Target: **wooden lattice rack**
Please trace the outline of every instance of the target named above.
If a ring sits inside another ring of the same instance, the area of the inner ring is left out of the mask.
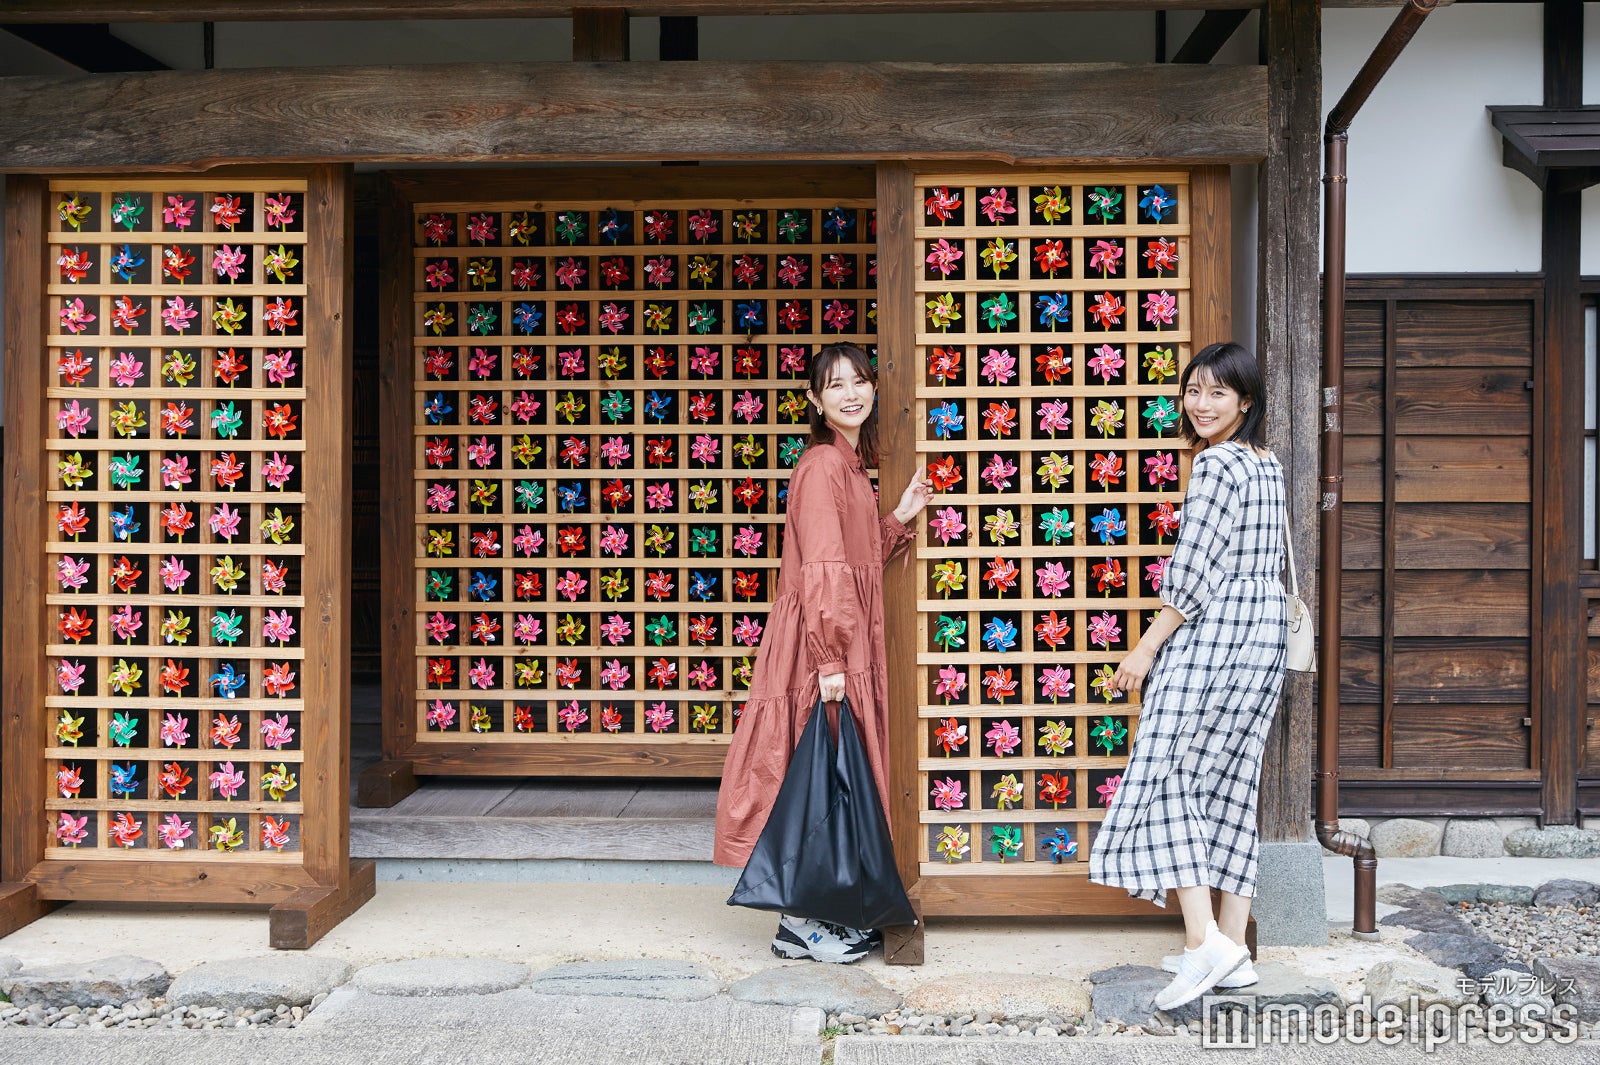
[[[916,658],[891,676],[891,689],[913,691],[916,706],[896,710],[896,772],[915,782],[895,808],[902,870],[926,913],[1146,911],[1147,905],[1085,883],[1088,852],[1138,730],[1138,703],[1100,688],[1159,608],[1159,578],[1174,540],[1189,460],[1177,435],[1178,375],[1196,346],[1218,338],[1225,326],[1226,185],[1212,171],[990,171],[975,173],[900,170],[880,185],[880,212],[901,219],[893,240],[907,273],[884,285],[898,315],[885,323],[885,344],[909,344],[898,396],[913,412],[901,436],[939,489],[917,539],[915,571],[896,589],[915,601],[916,618],[906,642]]]
[[[7,834],[7,880],[30,880],[46,898],[176,898],[279,903],[305,889],[337,909],[350,901],[344,781],[347,775],[348,521],[348,338],[341,323],[347,283],[343,173],[55,180],[30,204],[28,182],[13,204],[46,220],[31,248],[13,240],[19,273],[35,263],[44,282],[16,331],[42,325],[9,369],[11,425],[37,430],[8,436],[9,459],[39,474],[40,493],[7,501],[17,535],[7,535],[8,574],[37,574],[26,608],[8,594],[7,657],[16,673],[39,672],[14,694],[26,724],[7,716],[7,790],[35,808],[41,823]],[[274,920],[273,941],[295,938]],[[311,935],[301,906],[301,939]],[[23,864],[32,843],[38,865]]]
[[[807,441],[805,390],[809,358],[820,346],[842,340],[874,347],[876,250],[871,180],[860,169],[705,171],[685,179],[657,170],[535,174],[515,182],[403,186],[406,277],[390,280],[392,351],[407,367],[385,398],[387,423],[411,442],[405,456],[392,452],[384,505],[406,511],[391,518],[410,584],[387,612],[405,650],[385,657],[411,663],[389,700],[386,727],[406,738],[413,764],[433,771],[615,773],[648,764],[654,774],[715,775],[742,703],[776,581],[787,480]]]

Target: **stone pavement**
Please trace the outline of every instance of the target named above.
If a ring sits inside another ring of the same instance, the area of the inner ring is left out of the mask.
[[[388,882],[368,905],[306,953],[270,952],[261,913],[72,905],[0,941],[0,984],[27,1013],[0,1011],[0,1062],[97,1062],[217,1065],[291,1055],[299,1062],[363,1059],[369,1062],[529,1061],[577,1065],[593,1062],[819,1063],[826,1049],[836,1065],[1003,1062],[1168,1061],[1199,1050],[1198,1038],[1182,1027],[1193,1015],[1153,1016],[1147,999],[1165,978],[1154,966],[1180,935],[1172,923],[1056,918],[935,920],[928,931],[926,966],[886,967],[878,954],[850,968],[778,962],[767,950],[774,918],[725,906],[726,888],[649,884],[457,884]],[[1598,861],[1431,859],[1388,860],[1380,865],[1380,938],[1368,943],[1334,926],[1327,946],[1261,949],[1259,1000],[1314,1005],[1370,995],[1460,1004],[1456,983],[1469,963],[1441,951],[1482,948],[1442,893],[1397,889],[1396,876],[1476,897],[1481,883],[1538,885],[1554,878],[1600,880]],[[1538,1047],[1539,1061],[1600,1061],[1600,1041],[1572,1048]],[[1348,890],[1349,861],[1328,859],[1330,910]],[[1341,1045],[1311,1048],[1324,1060],[1366,1060],[1370,1049]],[[62,980],[93,960],[97,971],[68,998]],[[1585,1022],[1600,1021],[1600,966],[1595,966]],[[1489,1060],[1449,1047],[1433,1055],[1448,1062]],[[1589,898],[1584,888],[1547,889],[1547,897]],[[1295,1061],[1306,1049],[1275,1048],[1271,1060]],[[48,1022],[112,1030],[40,1030]]]

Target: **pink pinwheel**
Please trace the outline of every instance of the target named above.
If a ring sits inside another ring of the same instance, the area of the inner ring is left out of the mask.
[[[674,711],[666,702],[652,704],[646,709],[645,716],[647,724],[653,732],[661,732],[673,726],[675,719]]]
[[[618,334],[625,328],[630,312],[624,307],[608,302],[602,308],[597,318],[597,324],[602,328],[613,334]]]
[[[1062,698],[1070,698],[1074,690],[1074,682],[1070,667],[1052,666],[1044,669],[1040,674],[1041,694],[1054,702]]]
[[[518,614],[514,620],[512,630],[512,640],[519,645],[528,646],[538,641],[542,632],[542,620],[531,614]]]
[[[759,645],[763,632],[763,626],[761,622],[744,615],[736,623],[732,630],[732,635],[735,641],[743,645],[753,647]]]
[[[293,741],[296,730],[291,726],[288,715],[264,716],[260,729],[263,744],[268,748],[281,749]]]
[[[475,664],[468,671],[468,679],[471,684],[481,689],[489,689],[495,685],[496,673],[494,666],[488,663],[485,658],[480,657]]]
[[[64,590],[68,589],[79,590],[86,584],[89,565],[88,559],[76,559],[64,555],[58,562],[58,580],[60,587]]]
[[[953,540],[959,540],[963,535],[967,527],[960,512],[955,507],[946,507],[939,510],[934,518],[929,521],[930,530],[938,537],[942,545],[948,546]]]
[[[987,195],[980,198],[979,203],[980,212],[993,224],[1000,224],[1002,217],[1016,214],[1016,207],[1010,200],[1010,190],[1004,187],[991,187]]]
[[[1109,273],[1117,271],[1124,254],[1122,244],[1102,239],[1096,241],[1092,247],[1089,264],[1091,269],[1098,269],[1104,279]]]
[[[1036,412],[1039,431],[1053,437],[1057,431],[1070,431],[1071,425],[1070,402],[1066,401],[1053,400],[1040,402],[1036,407]]]
[[[629,667],[618,660],[614,659],[605,664],[599,673],[599,682],[604,686],[612,690],[620,690],[627,686],[631,677],[631,671]]]
[[[631,446],[624,437],[608,437],[599,447],[600,455],[606,460],[608,467],[614,468],[627,464],[631,459]]]
[[[621,614],[609,615],[598,627],[598,631],[608,644],[615,646],[628,639],[632,631],[632,626],[630,621]]]
[[[1108,778],[1096,788],[1101,805],[1109,807],[1119,790],[1123,775],[1119,774]]]
[[[219,279],[225,275],[230,281],[237,281],[246,260],[246,255],[242,249],[235,249],[224,243],[216,249],[213,256],[212,269]]]
[[[746,557],[752,557],[758,554],[762,549],[764,536],[761,531],[752,526],[741,526],[735,532],[732,542],[733,550]]]
[[[283,645],[296,634],[291,613],[286,610],[268,610],[263,621],[263,637],[269,642]]]
[[[1101,377],[1103,382],[1107,383],[1126,365],[1120,349],[1108,344],[1104,344],[1094,349],[1094,354],[1087,360],[1088,366]]]
[[[77,438],[89,429],[92,418],[92,408],[81,405],[78,400],[74,399],[57,411],[58,427],[72,437]]]
[[[62,327],[74,335],[81,333],[88,328],[89,324],[96,320],[96,316],[89,312],[81,298],[75,298],[70,301],[63,301],[63,305],[58,313]]]
[[[1088,639],[1091,644],[1108,650],[1112,644],[1120,638],[1122,630],[1114,615],[1109,612],[1103,612],[1088,618]]]
[[[530,525],[524,525],[512,539],[512,544],[523,557],[532,557],[537,553],[544,543],[544,537],[542,532],[535,530]]]
[[[1021,742],[1019,730],[1011,722],[1003,720],[996,723],[985,734],[985,743],[994,751],[997,756],[1002,756],[1012,753]]]
[[[1036,571],[1035,579],[1040,595],[1053,598],[1059,597],[1070,588],[1070,574],[1061,562],[1047,562]]]
[[[442,645],[458,626],[439,610],[430,616],[425,624],[426,629],[430,638]]]
[[[184,563],[177,555],[171,555],[161,563],[159,575],[167,592],[176,592],[183,587],[191,573]]]
[[[943,698],[947,703],[964,692],[967,686],[967,673],[965,668],[956,666],[945,666],[940,669],[939,678],[935,685],[935,694]]]
[[[1146,480],[1159,491],[1164,490],[1165,483],[1177,481],[1178,473],[1174,454],[1169,452],[1148,456],[1144,462]]]
[[[193,470],[191,470],[188,456],[182,454],[176,458],[163,458],[162,463],[161,478],[164,488],[174,488],[191,483]],[[216,528],[214,515],[213,519],[213,530]],[[235,515],[235,528],[237,524],[237,515]]]
[[[959,244],[953,245],[943,238],[929,243],[926,261],[929,267],[938,271],[942,277],[947,277],[958,269],[964,253]]]
[[[182,334],[186,332],[192,320],[198,316],[199,310],[192,306],[181,296],[172,296],[166,300],[161,315],[164,324],[170,332]]]
[[[194,199],[186,199],[177,195],[166,195],[166,205],[163,209],[163,220],[165,224],[179,231],[186,230],[193,222],[193,215],[195,204]]]
[[[216,505],[209,519],[209,525],[214,535],[227,540],[231,543],[233,537],[237,535],[241,518],[240,512],[224,502]]]
[[[1170,558],[1162,557],[1145,566],[1146,579],[1153,592],[1158,592],[1165,578],[1166,572]]]
[[[1014,355],[1005,349],[990,348],[981,361],[980,375],[994,385],[1002,385],[1010,382],[1015,376],[1017,361]]]
[[[429,726],[441,730],[448,730],[454,723],[456,716],[456,708],[454,704],[446,702],[437,698],[431,705],[427,713],[427,722]]]
[[[297,371],[297,366],[290,349],[266,353],[263,358],[263,365],[268,379],[272,384],[282,385],[294,377]]]
[[[744,390],[732,406],[733,413],[748,423],[753,423],[761,414],[764,408],[763,399],[748,390]]]
[[[165,716],[159,730],[160,740],[165,746],[174,747],[182,747],[189,740],[188,724],[186,719],[180,716],[169,712]]]
[[[997,491],[1003,491],[1012,484],[1012,478],[1017,472],[1017,465],[1004,455],[996,452],[980,473],[979,477]]]
[[[938,809],[946,811],[960,809],[964,806],[966,795],[959,781],[953,778],[947,778],[941,781],[934,781],[931,792],[934,806]]]
[[[75,694],[84,682],[85,664],[68,661],[64,659],[57,665],[57,680],[62,691],[67,694]]]
[[[1148,293],[1142,306],[1146,322],[1152,324],[1159,331],[1162,325],[1172,325],[1177,311],[1176,297],[1164,290],[1157,293]]]
[[[169,849],[181,849],[185,847],[185,841],[193,835],[193,829],[180,815],[173,813],[166,816],[161,824],[156,828],[156,832],[163,845]]]

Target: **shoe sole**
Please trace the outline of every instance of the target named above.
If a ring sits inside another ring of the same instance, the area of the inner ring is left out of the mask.
[[[1253,986],[1259,983],[1259,975],[1253,973],[1246,979],[1237,979],[1238,969],[1231,974],[1218,981],[1215,987],[1227,989],[1238,989]],[[1162,971],[1171,975],[1176,975],[1176,968],[1169,968],[1164,964],[1160,966]],[[1241,964],[1240,969],[1244,968],[1248,963]]]
[[[1181,998],[1163,1005],[1158,1002],[1153,1003],[1158,1010],[1169,1011],[1185,1005],[1218,986],[1219,981],[1239,968],[1250,958],[1247,951],[1243,957],[1230,962],[1222,962],[1211,970],[1204,979],[1197,984],[1193,990],[1187,993]]]
[[[772,953],[777,957],[788,960],[811,960],[825,964],[852,964],[862,959],[869,952],[864,952],[836,957],[818,957],[805,948],[774,943],[770,946]]]

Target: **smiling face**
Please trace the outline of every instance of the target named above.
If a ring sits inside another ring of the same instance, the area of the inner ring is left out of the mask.
[[[1210,446],[1231,440],[1242,424],[1248,411],[1248,401],[1233,389],[1222,383],[1202,369],[1193,374],[1185,387],[1183,399],[1185,412],[1197,435]]]
[[[820,393],[809,388],[806,393],[808,400],[820,410],[826,423],[853,446],[857,444],[862,426],[873,413],[875,386],[860,371],[849,358],[840,357],[835,359],[827,370]]]

